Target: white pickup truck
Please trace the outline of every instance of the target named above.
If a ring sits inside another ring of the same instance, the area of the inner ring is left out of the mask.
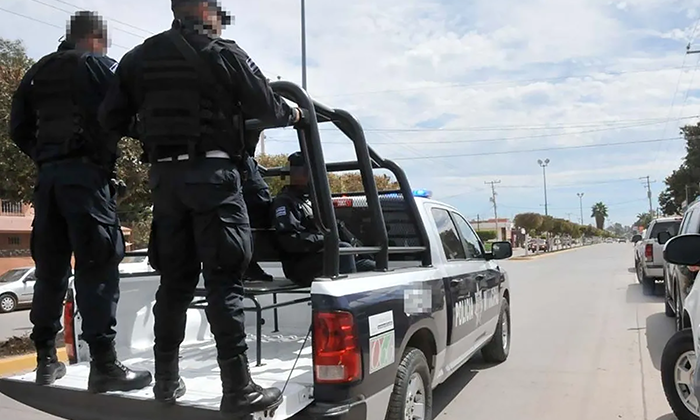
[[[639,282],[643,287],[643,294],[652,296],[655,292],[656,282],[664,280],[665,273],[664,269],[663,246],[658,240],[658,234],[662,232],[667,232],[673,236],[677,235],[683,217],[670,217],[658,218],[652,221],[647,229],[640,235],[634,235],[632,239],[634,243],[634,253],[635,271]]]
[[[365,142],[360,125],[349,113],[312,102],[303,90],[288,82],[273,82],[274,89],[310,112],[312,123],[299,130],[299,140],[311,168],[313,208],[321,226],[327,228],[323,275],[315,280],[310,288],[299,288],[283,278],[272,241],[274,231],[255,231],[255,257],[276,279],[271,282],[248,282],[244,296],[254,305],[246,310],[256,315],[247,319],[252,377],[261,387],[276,386],[283,390],[283,402],[274,412],[256,413],[254,419],[366,419],[377,420],[406,418],[428,420],[432,419],[432,390],[454,373],[479,350],[487,362],[504,362],[509,355],[511,339],[510,293],[508,277],[495,261],[513,255],[509,242],[495,242],[488,253],[469,223],[455,208],[429,198],[425,191],[412,192],[404,172],[393,162],[380,158]],[[185,340],[181,348],[180,373],[189,389],[174,407],[156,403],[150,387],[137,391],[90,395],[86,390],[89,367],[81,330],[80,308],[76,308],[71,287],[65,308],[65,342],[70,361],[66,376],[51,386],[35,386],[33,373],[0,379],[0,391],[13,399],[59,417],[76,420],[159,419],[220,419],[221,388],[215,346],[204,311],[207,302],[198,296],[188,309]],[[117,351],[125,365],[153,370],[153,303],[159,280],[157,273],[122,273],[121,298],[117,315]],[[324,163],[317,122],[332,121],[353,141],[358,161]],[[331,195],[326,172],[359,170],[367,193]],[[338,275],[339,254],[373,254],[378,267],[375,272]],[[374,168],[392,171],[399,184],[399,190],[378,192],[372,176]],[[338,220],[364,245],[339,250]],[[268,169],[267,176],[284,175],[286,168]],[[262,317],[263,311],[272,311],[272,323]]]

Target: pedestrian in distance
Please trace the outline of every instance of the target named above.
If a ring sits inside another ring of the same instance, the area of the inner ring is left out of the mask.
[[[31,241],[31,253],[36,265],[36,282],[30,316],[33,327],[31,337],[37,349],[36,384],[49,385],[65,375],[67,369],[57,358],[55,340],[61,326],[60,318],[71,272],[71,255],[75,255],[75,279],[76,299],[81,311],[83,338],[89,346],[91,358],[88,388],[90,392],[127,391],[147,387],[153,379],[149,372],[132,371],[119,362],[114,347],[117,305],[119,300],[119,264],[124,257],[125,245],[116,210],[115,166],[117,157],[117,138],[102,130],[97,118],[97,110],[113,78],[117,62],[106,56],[108,37],[106,25],[96,13],[81,10],[71,18],[65,38],[56,51],[42,58],[27,71],[13,96],[10,120],[10,136],[19,149],[34,161],[39,171],[33,199],[35,213]]]
[[[187,309],[193,298],[201,271],[205,282],[207,305],[206,314],[216,341],[223,394],[219,410],[233,418],[276,408],[283,399],[278,388],[263,389],[252,381],[246,352],[242,278],[252,256],[252,234],[242,191],[242,176],[247,150],[244,121],[249,118],[259,119],[268,126],[286,126],[300,123],[303,115],[300,109],[290,107],[272,91],[265,77],[245,51],[232,41],[221,38],[221,30],[233,20],[214,0],[171,0],[174,19],[171,29],[149,38],[124,56],[117,71],[117,77],[100,110],[100,119],[104,128],[118,136],[129,134],[137,118],[139,130],[135,135],[144,145],[151,165],[149,179],[153,202],[153,221],[149,246],[149,260],[161,275],[154,311],[155,399],[171,404],[187,392],[178,367],[179,348],[184,338]]]

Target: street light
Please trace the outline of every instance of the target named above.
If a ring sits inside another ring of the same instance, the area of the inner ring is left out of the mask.
[[[550,162],[549,158],[544,160],[545,161],[539,160],[537,161],[540,166],[542,167],[543,173],[544,189],[545,211],[545,215],[548,216],[548,209],[547,196],[546,175],[546,167]]]
[[[583,227],[584,222],[583,221],[583,213],[582,198],[584,195],[584,193],[577,193],[578,198],[579,196],[580,206],[580,212],[581,224]]]

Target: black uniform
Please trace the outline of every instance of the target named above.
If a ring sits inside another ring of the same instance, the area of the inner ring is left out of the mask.
[[[268,185],[261,174],[257,163],[253,157],[248,156],[245,161],[245,169],[244,174],[245,180],[242,187],[244,200],[247,208],[251,227],[259,229],[266,229],[272,226],[270,224],[269,214],[272,203],[272,197]],[[252,260],[245,273],[244,279],[252,281],[272,281],[273,277],[265,272],[256,261]]]
[[[325,238],[314,219],[313,210],[307,189],[302,187],[289,185],[283,188],[281,192],[275,197],[272,207],[272,223],[277,233],[277,241],[284,273],[287,278],[302,286],[309,286],[315,277],[321,276],[323,269],[323,258],[319,258],[318,253],[323,251]],[[339,259],[340,273],[350,273],[358,271],[372,271],[375,267],[374,261],[364,258],[358,258],[358,262],[353,255],[341,255]],[[350,240],[339,242],[339,247],[351,247]]]
[[[139,137],[147,151],[151,163],[150,184],[154,205],[149,260],[161,272],[161,285],[156,295],[155,316],[156,398],[170,400],[182,394],[184,389],[177,367],[178,349],[184,337],[187,307],[192,300],[202,266],[207,292],[207,316],[216,340],[224,392],[222,411],[259,410],[281,397],[279,390],[260,390],[249,380],[244,323],[242,275],[250,261],[252,252],[252,235],[242,192],[241,166],[245,164],[246,147],[241,126],[235,123],[236,117],[257,118],[270,125],[290,125],[293,111],[270,89],[266,79],[248,56],[235,42],[212,38],[176,20],[171,30],[151,37],[124,56],[117,71],[117,80],[100,110],[100,119],[106,129],[120,134],[128,131],[137,114],[140,130]]]
[[[36,281],[30,318],[34,326],[31,338],[35,342],[39,356],[39,371],[36,381],[49,383],[56,379],[56,374],[41,378],[42,360],[55,360],[55,337],[61,328],[60,317],[71,271],[71,253],[75,254],[75,278],[76,298],[82,317],[82,337],[89,345],[93,360],[90,382],[91,389],[109,390],[97,375],[98,371],[121,378],[120,389],[128,381],[137,389],[146,386],[152,380],[148,372],[137,374],[124,369],[120,375],[113,348],[116,309],[119,297],[119,277],[118,266],[124,255],[124,241],[116,211],[115,192],[110,183],[116,159],[116,138],[107,136],[97,121],[97,109],[107,90],[117,63],[108,57],[76,50],[69,42],[63,42],[56,52],[44,57],[27,72],[13,97],[10,122],[10,135],[22,152],[32,158],[39,168],[33,199],[35,212],[31,241],[31,252],[36,264]]]

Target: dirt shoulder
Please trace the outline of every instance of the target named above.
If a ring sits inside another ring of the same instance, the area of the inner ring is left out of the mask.
[[[17,356],[28,354],[35,352],[34,344],[30,339],[28,334],[24,336],[17,337],[12,337],[6,340],[0,342],[0,358],[6,357]],[[60,348],[65,346],[63,334],[59,333],[57,336],[56,341],[57,347]]]

